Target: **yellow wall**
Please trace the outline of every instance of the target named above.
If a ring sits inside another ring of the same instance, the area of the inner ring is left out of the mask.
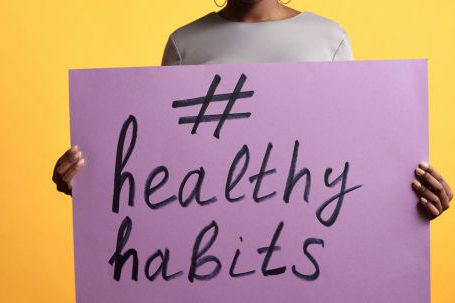
[[[69,145],[69,130],[67,68],[159,65],[165,39],[172,30],[207,12],[217,9],[212,1],[100,0],[43,0],[37,1],[1,0],[0,5],[0,127],[1,149],[0,198],[0,302],[74,302],[74,290],[71,203],[69,198],[56,192],[51,177],[54,161]],[[451,0],[379,0],[322,0],[314,1],[294,0],[290,5],[298,9],[312,11],[339,21],[350,34],[356,59],[429,58],[430,84],[430,106],[431,160],[455,187],[455,159],[454,155],[455,124],[451,123],[455,113],[455,19],[455,2]],[[432,302],[455,302],[455,210],[451,210],[431,224],[432,264]],[[392,173],[394,167],[383,167]]]

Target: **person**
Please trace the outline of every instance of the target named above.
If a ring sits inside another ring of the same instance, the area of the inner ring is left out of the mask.
[[[163,56],[162,65],[178,65],[228,63],[253,63],[301,61],[329,61],[354,60],[348,35],[338,23],[308,11],[301,12],[293,9],[276,0],[226,0],[224,8],[217,12],[210,13],[176,30],[169,36]],[[431,219],[437,217],[447,210],[453,197],[453,193],[450,187],[436,170],[423,161],[415,169],[415,177],[411,184],[419,199],[419,205]],[[55,165],[53,179],[59,191],[72,195],[72,180],[85,164],[85,160],[78,146],[73,146],[62,155]]]

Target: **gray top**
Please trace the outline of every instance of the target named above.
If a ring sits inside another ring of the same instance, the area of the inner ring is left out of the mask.
[[[162,65],[186,65],[224,63],[256,63],[279,62],[323,61],[353,60],[353,55],[347,34],[338,23],[310,12],[303,12],[293,17],[281,20],[250,23],[231,21],[214,12],[212,12],[174,31],[170,36],[165,49]]]

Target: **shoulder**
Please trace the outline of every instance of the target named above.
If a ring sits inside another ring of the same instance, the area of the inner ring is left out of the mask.
[[[302,27],[307,29],[306,34],[311,36],[313,40],[320,43],[320,45],[324,45],[327,50],[332,54],[332,61],[347,60],[353,60],[353,55],[348,35],[344,28],[337,22],[328,18],[316,14],[311,12],[305,12],[301,19]]]
[[[206,32],[210,30],[217,21],[216,15],[215,17],[213,11],[193,21],[178,28],[171,33],[170,38],[173,42],[178,44],[183,43],[188,39],[193,38],[198,35],[202,35]]]
[[[186,52],[185,51],[189,46],[197,44],[205,36],[206,32],[212,28],[214,23],[216,23],[217,19],[213,12],[205,15],[193,21],[178,28],[171,33],[166,44],[162,60],[162,65],[181,65]]]
[[[331,19],[324,17],[312,12],[307,11],[303,13],[303,18],[301,18],[302,22],[305,22],[305,26],[309,27],[318,34],[325,36],[329,36],[341,42],[347,35],[346,31],[339,23]]]

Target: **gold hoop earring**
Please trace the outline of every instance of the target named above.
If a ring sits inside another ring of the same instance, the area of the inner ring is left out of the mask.
[[[278,0],[278,2],[284,5],[290,4],[289,3],[293,0],[289,0],[286,2],[281,1],[283,0]]]
[[[227,0],[225,0],[220,6],[217,1],[218,0],[214,0],[214,2],[216,6],[221,8],[222,7],[226,5]]]

